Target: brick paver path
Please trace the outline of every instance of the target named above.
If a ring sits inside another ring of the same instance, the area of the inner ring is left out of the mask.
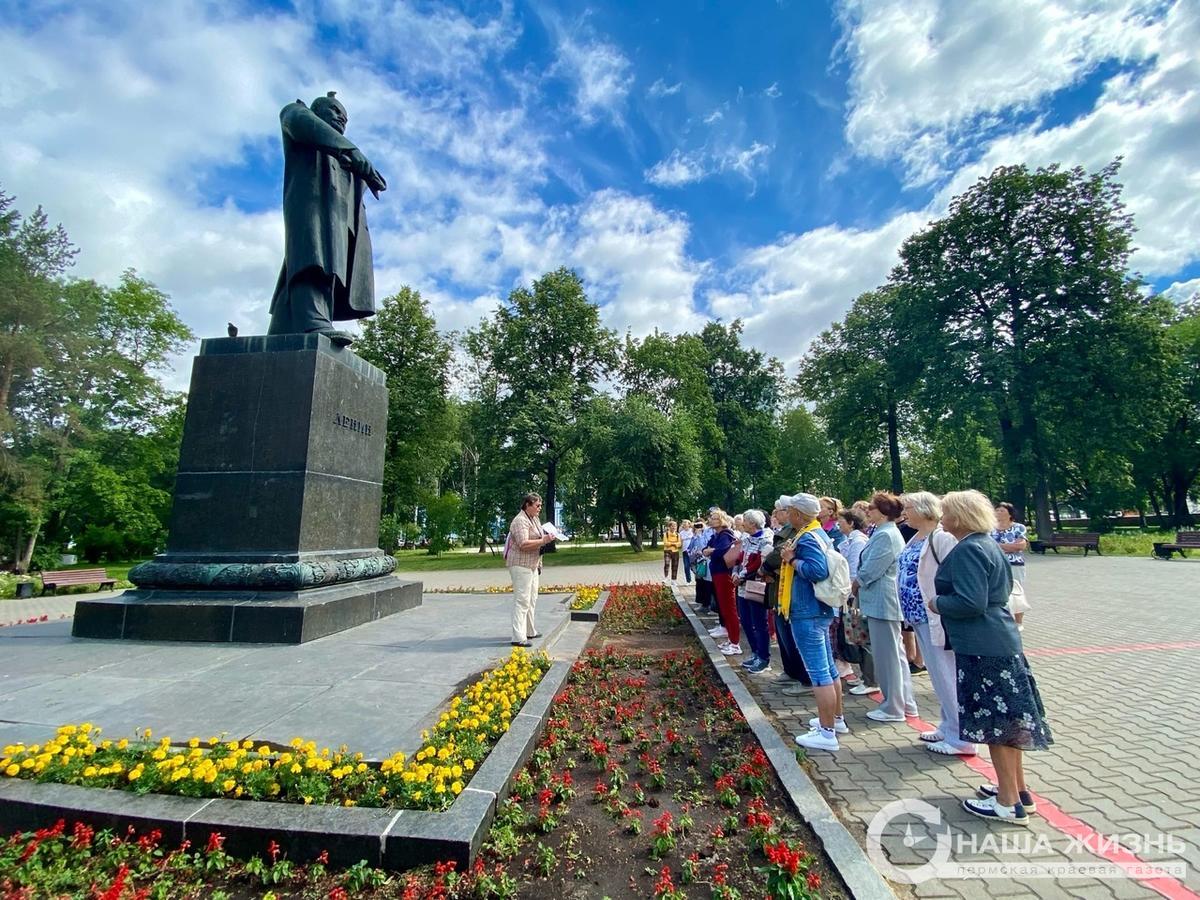
[[[1104,860],[1072,844],[1068,833],[1151,836],[1137,856],[1145,861],[1186,861],[1188,871],[1181,883],[1159,882],[1160,892],[1136,880],[1099,880],[1091,878],[1007,880],[933,880],[897,891],[923,897],[1037,896],[1042,897],[1197,897],[1200,890],[1200,696],[1200,561],[1159,562],[1141,559],[1052,555],[1032,559],[1027,583],[1033,608],[1026,618],[1025,647],[1042,694],[1056,742],[1050,751],[1026,755],[1026,773],[1032,790],[1043,800],[1028,830],[991,825],[962,811],[957,802],[991,777],[985,750],[974,764],[929,753],[917,741],[920,723],[877,724],[864,717],[875,701],[846,694],[846,719],[853,733],[841,737],[839,753],[812,752],[810,770],[844,823],[864,841],[869,822],[884,804],[900,798],[919,798],[938,808],[955,842],[953,861],[1024,861],[999,847],[957,842],[1016,836],[1038,846],[1034,862]],[[811,695],[786,696],[776,678],[742,675],[785,735],[798,733],[816,711]],[[920,842],[931,830],[912,816],[885,829],[881,843],[891,863],[915,865],[929,858],[932,841]],[[937,704],[927,677],[914,679],[922,717],[936,724]],[[907,847],[904,823],[912,824]],[[1172,841],[1183,853],[1168,852]]]

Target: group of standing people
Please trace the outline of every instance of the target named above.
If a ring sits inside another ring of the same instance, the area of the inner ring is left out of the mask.
[[[742,631],[751,655],[740,665],[752,675],[771,674],[771,636],[776,638],[787,693],[813,693],[818,713],[795,742],[809,750],[839,751],[838,735],[849,733],[842,692],[881,697],[865,718],[878,723],[902,723],[918,714],[912,676],[928,674],[939,706],[939,727],[919,735],[921,746],[941,755],[975,755],[979,743],[989,746],[998,782],[981,786],[977,796],[963,800],[964,809],[983,818],[1024,825],[1036,807],[1025,783],[1021,751],[1045,749],[1053,742],[1036,684],[1022,648],[1020,620],[1028,606],[1024,591],[1025,531],[1008,502],[993,506],[981,492],[971,490],[939,496],[924,491],[895,495],[883,491],[844,510],[836,499],[804,493],[778,498],[769,523],[762,510],[750,509],[735,518],[715,507],[687,533],[668,523],[664,575],[681,562],[696,576],[696,604],[719,617],[710,632],[725,656],[743,656]],[[815,585],[830,577],[830,550],[845,558],[851,579],[851,597],[841,609],[820,600]]]

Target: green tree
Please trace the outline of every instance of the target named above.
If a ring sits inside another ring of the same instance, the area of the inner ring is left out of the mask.
[[[634,549],[640,552],[648,530],[664,518],[679,511],[696,490],[700,455],[689,423],[681,416],[669,416],[646,399],[635,396],[619,401],[601,397],[591,404],[586,417],[582,477],[594,497],[596,520],[605,525],[619,522]]]
[[[169,298],[148,281],[127,269],[116,287],[64,278],[75,252],[61,226],[51,228],[40,209],[24,221],[7,196],[0,193],[0,487],[10,499],[1,512],[5,546],[16,546],[14,567],[27,569],[43,532],[65,541],[79,535],[66,527],[72,463],[77,453],[94,447],[108,431],[122,429],[141,434],[149,429],[171,401],[158,379],[171,355],[180,352],[193,335],[170,306]]]
[[[1031,171],[1026,166],[1001,167],[952,201],[947,216],[906,240],[892,278],[907,306],[904,318],[908,345],[932,363],[925,371],[923,401],[935,415],[962,403],[991,406],[1006,467],[1009,498],[1022,509],[1032,493],[1039,533],[1051,529],[1050,498],[1057,459],[1079,436],[1070,437],[1063,407],[1073,405],[1076,419],[1086,404],[1088,418],[1126,423],[1143,398],[1141,373],[1097,360],[1115,339],[1152,342],[1159,314],[1127,270],[1134,224],[1121,203],[1117,161],[1096,173],[1054,166]],[[1092,448],[1104,448],[1113,431],[1094,429],[1086,434]],[[1060,440],[1053,433],[1054,423],[1062,424]]]
[[[388,380],[389,407],[384,476],[384,513],[406,517],[411,520],[422,496],[432,490],[436,496],[438,481],[447,468],[455,450],[456,433],[448,400],[449,366],[452,343],[438,332],[436,322],[419,292],[405,286],[382,302],[376,316],[366,320],[362,337],[355,345],[356,353],[385,372]]]
[[[775,420],[783,378],[782,366],[779,360],[742,345],[743,324],[739,319],[728,324],[708,322],[699,336],[704,348],[703,371],[711,399],[716,429],[716,440],[703,446],[704,458],[701,473],[702,488],[707,498],[719,497],[727,510],[747,505],[759,498],[761,505],[767,501],[765,488],[775,468],[778,437]]]
[[[426,534],[429,543],[428,552],[432,555],[438,555],[450,547],[450,535],[454,533],[458,525],[462,501],[458,494],[451,490],[438,495],[429,497],[426,507]]]
[[[813,404],[832,441],[841,446],[852,458],[863,459],[874,457],[881,447],[885,447],[890,473],[890,488],[895,494],[904,491],[901,448],[901,421],[912,414],[905,402],[921,372],[919,366],[906,363],[897,307],[898,288],[887,287],[858,296],[843,320],[821,334],[802,363],[797,379],[800,396]]]
[[[1160,510],[1178,529],[1188,528],[1194,522],[1187,503],[1200,474],[1200,294],[1174,311],[1168,331],[1168,349],[1167,361],[1152,392],[1148,412],[1159,411],[1166,420],[1158,441],[1147,445],[1135,459],[1135,478],[1157,507],[1162,499]]]
[[[517,469],[544,473],[544,517],[553,522],[561,460],[578,444],[578,418],[596,392],[596,387],[612,373],[617,364],[617,342],[615,334],[601,325],[598,307],[588,299],[577,273],[562,267],[534,281],[531,289],[520,287],[512,291],[491,322],[474,331],[468,342],[469,352],[479,354],[487,372],[483,380],[495,390],[496,408],[503,425],[502,445],[510,445],[518,462]]]

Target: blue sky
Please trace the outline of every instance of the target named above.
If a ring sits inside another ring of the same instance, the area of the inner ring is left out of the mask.
[[[1183,298],[1200,288],[1200,13],[1197,4],[1164,0],[1012,0],[1008,2],[884,0],[608,3],[399,3],[376,0],[282,3],[4,3],[0,29],[0,184],[27,209],[41,202],[83,248],[75,273],[112,281],[131,265],[168,291],[199,335],[219,335],[231,319],[247,334],[266,330],[266,306],[282,252],[278,109],[335,88],[351,113],[348,132],[389,180],[389,191],[368,207],[381,292],[409,284],[423,291],[444,329],[463,329],[489,313],[512,288],[562,264],[579,270],[610,327],[639,334],[699,328],[707,317],[746,319],[747,340],[795,367],[810,339],[842,314],[854,297],[884,280],[904,237],[944,212],[951,197],[999,164],[1060,162],[1095,169],[1122,154],[1127,201],[1140,226],[1135,264],[1155,288]]]

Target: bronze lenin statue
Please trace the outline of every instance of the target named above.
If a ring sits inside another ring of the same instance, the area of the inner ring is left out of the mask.
[[[376,196],[387,187],[385,181],[359,149],[343,135],[348,119],[344,106],[331,93],[312,102],[311,109],[299,100],[284,107],[280,114],[284,157],[283,207],[285,227],[285,259],[271,300],[268,335],[319,332],[343,347],[352,341],[351,335],[334,328],[332,322],[369,317],[375,313],[371,241],[363,201],[365,190]]]

